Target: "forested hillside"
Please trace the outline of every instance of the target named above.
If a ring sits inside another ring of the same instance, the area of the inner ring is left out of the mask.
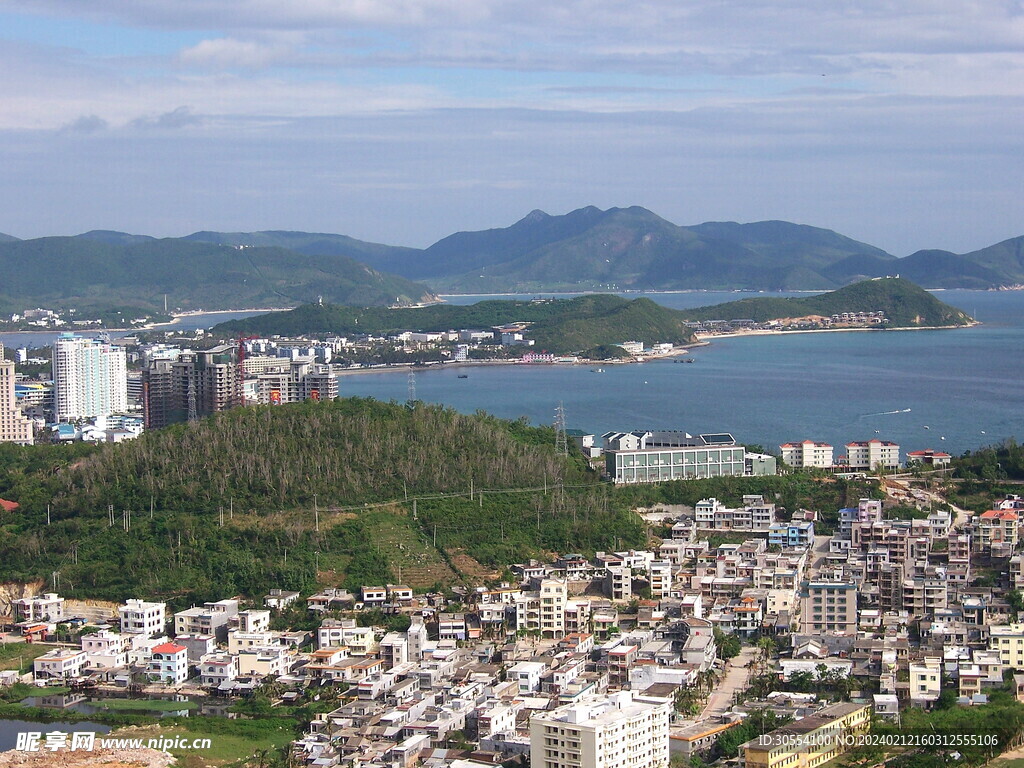
[[[180,603],[242,593],[256,596],[274,586],[307,590],[319,582],[346,585],[407,581],[418,587],[470,577],[479,580],[512,561],[549,551],[582,551],[642,544],[643,533],[635,518],[608,496],[582,458],[555,452],[553,431],[481,415],[465,416],[438,406],[386,404],[370,400],[349,399],[331,402],[239,409],[197,422],[151,432],[130,443],[62,452],[61,447],[3,448],[0,496],[21,503],[21,508],[0,518],[0,581],[58,577],[62,594],[120,599],[136,595],[162,596]]]
[[[685,326],[681,312],[663,307],[648,299],[629,300],[612,295],[594,294],[570,299],[538,301],[516,301],[492,300],[465,306],[443,304],[419,308],[391,309],[382,307],[357,308],[334,305],[305,305],[289,312],[274,313],[225,323],[214,328],[214,333],[234,335],[240,333],[264,335],[343,334],[385,334],[403,330],[444,331],[455,329],[485,329],[504,324],[522,322],[530,324],[527,336],[536,340],[536,346],[554,352],[569,352],[629,341],[686,343],[692,340],[692,332]]]
[[[972,320],[966,313],[941,301],[915,284],[901,278],[886,278],[857,283],[832,292],[804,298],[751,298],[729,303],[683,311],[686,317],[696,320],[720,320],[751,319],[758,322],[784,318],[795,318],[815,315],[828,317],[836,313],[866,311],[884,311],[888,320],[887,327],[936,327],[966,325]]]

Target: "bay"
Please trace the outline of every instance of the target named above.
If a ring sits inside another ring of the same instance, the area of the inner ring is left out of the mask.
[[[199,329],[208,329],[214,325],[236,319],[241,319],[267,313],[264,311],[249,311],[206,312],[179,316],[174,322],[156,325],[146,330],[151,331],[166,331],[189,332]],[[50,346],[60,334],[72,329],[64,329],[57,331],[21,331],[0,333],[0,343],[7,349],[13,350],[20,347],[35,348]],[[86,336],[105,333],[113,340],[131,335],[138,331],[78,331],[80,335]]]
[[[604,373],[594,373],[591,366],[507,366],[428,369],[415,372],[416,398],[468,412],[484,410],[505,418],[524,417],[534,424],[552,424],[558,403],[564,404],[568,426],[599,434],[610,430],[681,429],[692,434],[729,431],[741,442],[774,448],[783,442],[810,439],[826,441],[839,448],[851,441],[878,438],[896,441],[906,450],[935,449],[957,454],[1012,437],[1024,437],[1024,292],[949,291],[936,292],[937,297],[968,312],[984,323],[971,329],[793,334],[720,339],[691,352],[695,364],[679,364],[669,360],[630,365],[603,365]],[[409,392],[408,373],[384,372],[340,377],[341,395],[405,401]],[[753,295],[727,292],[641,294],[673,309],[701,306]],[[485,297],[446,297],[453,303],[471,303]]]

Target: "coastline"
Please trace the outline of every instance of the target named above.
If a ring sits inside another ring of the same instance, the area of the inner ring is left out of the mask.
[[[952,330],[975,327],[983,323],[975,320],[969,323],[962,325],[928,326],[887,328],[865,327],[791,330],[774,330],[760,329],[717,334],[711,333],[695,334],[695,338],[708,342],[715,339],[735,338],[749,336],[765,336],[828,333],[855,332],[892,332],[938,330]]]

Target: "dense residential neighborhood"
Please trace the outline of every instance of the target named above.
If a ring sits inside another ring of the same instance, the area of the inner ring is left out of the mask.
[[[978,516],[920,503],[921,516],[901,521],[886,515],[897,499],[862,498],[855,507],[829,511],[837,522],[831,536],[814,532],[824,510],[782,511],[761,496],[746,495],[735,509],[711,497],[691,507],[660,506],[639,510],[660,536],[651,549],[575,554],[508,564],[508,580],[423,593],[401,584],[369,584],[356,591],[330,587],[309,595],[275,588],[258,600],[231,596],[173,612],[141,595],[116,606],[65,599],[55,590],[11,600],[6,641],[35,644],[63,640],[32,661],[31,682],[62,692],[44,697],[52,706],[69,707],[95,696],[175,697],[206,702],[336,695],[337,707],[317,714],[289,750],[296,765],[390,767],[396,764],[469,767],[520,759],[544,768],[667,766],[672,759],[729,757],[722,737],[769,713],[776,728],[735,745],[742,766],[814,766],[853,747],[849,735],[866,734],[872,723],[897,718],[910,708],[933,709],[945,695],[965,707],[985,707],[989,695],[1012,681],[1014,696],[1024,699],[1024,625],[1015,622],[1017,593],[1024,585],[1022,555],[1015,553],[1024,498],[1011,495]],[[1009,572],[1009,585],[987,584],[978,573]],[[818,734],[793,750],[793,737]]]

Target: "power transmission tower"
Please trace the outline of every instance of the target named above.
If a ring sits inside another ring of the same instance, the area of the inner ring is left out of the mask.
[[[564,454],[568,453],[567,443],[566,422],[566,417],[563,403],[560,401],[556,409],[555,426],[555,445],[557,452]]]
[[[410,372],[407,377],[408,395],[408,402],[412,403],[417,400],[416,385],[416,377],[415,372]]]

